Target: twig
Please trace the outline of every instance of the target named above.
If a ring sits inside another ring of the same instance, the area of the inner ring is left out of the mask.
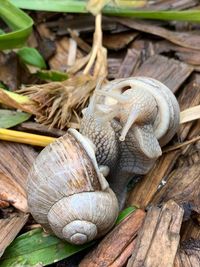
[[[176,144],[172,146],[167,147],[161,151],[164,153],[165,153],[176,150],[184,146],[188,145],[197,141],[200,140],[200,136],[199,136],[192,138],[192,139],[179,144]]]

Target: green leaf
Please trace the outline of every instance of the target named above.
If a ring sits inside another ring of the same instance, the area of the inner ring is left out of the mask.
[[[0,31],[0,35],[5,34],[5,33],[1,28]]]
[[[170,20],[190,21],[193,22],[200,22],[200,10],[190,10],[178,11],[174,10],[170,11],[145,10],[137,10],[131,7],[125,8],[127,7],[112,6],[106,5],[102,12],[107,15],[118,16],[135,17],[133,18],[147,19]],[[32,1],[22,0],[10,0],[13,4],[21,8],[33,10],[50,11],[63,12],[84,13],[88,13],[87,8],[86,10],[87,1],[75,0],[36,0]]]
[[[24,12],[13,5],[7,0],[0,0],[0,18],[11,28],[12,32],[7,33],[3,34],[0,35],[0,50],[9,49],[15,48],[24,45],[32,30],[33,20]]]
[[[86,1],[78,0],[79,1],[75,0],[44,0],[46,1],[38,0],[31,1],[23,0],[11,0],[11,2],[15,5],[24,9],[37,10],[49,11],[64,12],[73,12],[84,13],[88,13],[88,11],[86,9]]]
[[[39,229],[32,230],[16,238],[7,249],[0,260],[0,267],[10,267],[35,266],[40,263],[43,266],[56,262],[68,257],[81,251],[93,245],[96,242],[94,241],[84,245],[78,246],[70,244],[61,240],[54,236],[44,233],[42,229],[38,228]],[[118,224],[131,213],[137,209],[134,207],[129,207],[120,213],[116,222]]]
[[[46,64],[41,54],[34,48],[27,47],[23,47],[17,51],[17,53],[22,61],[26,64],[32,65],[42,69],[44,69],[46,68]]]
[[[41,79],[47,81],[63,81],[67,79],[68,79],[68,75],[66,73],[57,71],[50,70],[46,71],[45,70],[42,70],[38,71],[36,75]]]
[[[31,114],[26,113],[22,112],[7,110],[0,109],[0,128],[9,128],[17,125],[27,120],[31,117]]]
[[[39,263],[43,266],[53,263],[68,257],[82,250],[91,245],[91,243],[86,245],[78,246],[72,245],[65,242],[61,240],[54,236],[44,233],[40,227],[39,229],[32,230],[22,235],[15,239],[12,243],[6,250],[0,261],[0,267],[9,267],[34,266]]]
[[[138,208],[134,206],[130,206],[132,207],[129,207],[120,212],[120,213],[117,219],[115,224],[117,225],[118,224],[131,214],[133,212]]]

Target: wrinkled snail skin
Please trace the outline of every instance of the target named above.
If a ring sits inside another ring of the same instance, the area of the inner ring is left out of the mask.
[[[95,156],[93,143],[74,129],[69,129],[65,135],[43,149],[35,161],[29,174],[27,187],[28,203],[30,211],[36,221],[42,225],[48,232],[52,232],[60,238],[74,244],[83,244],[104,235],[114,224],[119,212],[118,202],[114,193],[109,187],[108,183],[98,167]]]
[[[144,175],[151,169],[158,157],[162,154],[161,147],[169,142],[177,131],[179,126],[179,116],[180,112],[178,102],[170,89],[160,82],[154,79],[146,77],[132,77],[124,79],[117,79],[108,83],[94,93],[94,97],[86,110],[83,120],[86,121],[89,115],[94,114],[92,122],[85,127],[86,123],[82,123],[81,131],[90,139],[96,128],[94,125],[98,123],[101,132],[98,139],[91,138],[97,148],[96,155],[101,147],[101,137],[105,145],[105,139],[109,140],[109,133],[114,131],[117,142],[112,142],[113,145],[117,145],[117,149],[112,148],[117,154],[115,157],[114,168],[109,167],[109,162],[106,163],[110,169],[107,179],[112,189],[116,194],[121,208],[125,200],[126,191],[125,188],[130,179],[135,177],[135,175]]]

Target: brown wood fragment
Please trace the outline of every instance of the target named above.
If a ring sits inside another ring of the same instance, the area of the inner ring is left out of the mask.
[[[183,32],[171,31],[161,27],[157,26],[156,26],[148,21],[148,23],[143,21],[137,21],[135,20],[118,18],[117,21],[123,25],[124,25],[130,28],[140,31],[153,34],[154,35],[159,36],[183,47],[185,47],[193,49],[200,50],[200,38],[199,34],[195,34],[190,32]]]
[[[129,196],[128,203],[130,205],[135,205],[144,208],[148,205],[156,192],[161,181],[168,176],[181,152],[182,151],[176,150],[165,154],[160,157],[157,161],[152,170],[139,181],[135,186],[131,192]],[[182,91],[178,99],[180,104],[181,110],[183,110],[191,106],[199,104],[199,99],[200,93],[199,95],[200,85],[200,75],[195,75],[189,84]],[[184,141],[188,134],[192,126],[192,122],[189,122],[181,126],[178,134],[179,140]]]
[[[134,239],[124,250],[114,262],[110,265],[108,266],[111,267],[120,267],[125,266],[125,265],[127,262],[129,258],[132,254],[133,251],[135,247],[136,241],[136,239]]]
[[[70,45],[69,38],[65,37],[60,40],[56,42],[56,53],[49,61],[50,68],[56,70],[62,71],[66,71],[68,67],[68,63],[67,65],[69,52]],[[79,49],[77,49],[77,55],[76,53],[77,59],[78,59],[82,57],[83,56]]]
[[[5,176],[3,173],[0,173],[0,201],[6,202],[10,204],[16,208],[24,212],[28,212],[28,208],[26,194],[25,190],[14,180],[10,177]]]
[[[183,209],[178,206],[174,201],[169,201],[161,208],[155,207],[151,207],[148,212],[143,225],[139,232],[138,237],[136,241],[136,245],[134,250],[132,256],[129,261],[127,267],[157,267],[159,266],[172,267],[174,262],[179,242],[180,236],[179,234],[183,216]]]
[[[170,59],[166,57],[158,55],[156,55],[151,57],[146,61],[145,61],[139,69],[134,72],[133,73],[134,76],[145,76],[157,79],[162,82],[167,86],[174,92],[175,92],[191,73],[193,69],[189,66],[186,64],[173,59]]]
[[[198,240],[190,239],[189,241],[185,242],[184,241],[184,245],[178,250],[175,260],[174,265],[174,267],[196,267],[200,266],[200,240]]]
[[[45,135],[55,137],[59,137],[65,134],[66,132],[66,131],[55,128],[49,128],[48,126],[34,122],[25,122],[21,124],[15,128],[18,130],[32,133]]]
[[[167,53],[171,51],[174,51],[176,56],[177,57],[182,61],[188,64],[198,68],[200,64],[200,51],[195,49],[182,47],[178,45],[176,45],[170,42],[165,40],[159,41],[154,41],[146,39],[139,39],[134,41],[131,45],[131,47],[135,48],[140,51],[143,50],[145,55],[144,56],[145,59],[155,54]]]
[[[10,218],[2,219],[0,219],[0,258],[4,252],[4,251],[9,244],[13,241],[16,236],[25,224],[28,218],[28,215],[23,213],[14,213],[16,214],[12,214]]]
[[[190,239],[200,240],[200,224],[192,218],[190,218],[190,219],[184,222],[183,221],[181,232],[181,241],[186,241]]]
[[[200,213],[200,169],[199,164],[195,164],[189,167],[187,167],[179,168],[172,172],[167,180],[167,182],[165,186],[155,195],[152,201],[153,204],[160,204],[169,200],[172,199],[177,203],[180,205],[190,206],[190,209],[194,210],[199,213]]]
[[[124,266],[119,264],[119,262],[124,263],[130,255],[130,248],[131,244],[135,238],[140,227],[141,227],[143,220],[145,216],[145,212],[139,209],[131,214],[118,225],[108,234],[104,238],[93,251],[90,252],[81,262],[79,266],[82,267],[86,267],[113,266]]]
[[[30,147],[25,145],[7,142],[0,142],[0,173],[2,173],[16,182],[24,191],[26,190],[26,186],[27,176],[31,166],[33,162],[37,155],[33,148]]]
[[[138,36],[138,33],[134,32],[123,32],[125,33],[120,33],[109,35],[104,34],[103,39],[103,45],[109,49],[115,50],[119,50],[126,47],[126,46]]]
[[[113,57],[111,58],[112,57],[108,58],[108,79],[113,79],[117,78],[119,70],[120,67],[122,63],[122,59],[120,58]]]
[[[84,52],[89,53],[91,51],[92,47],[82,39],[80,38],[77,32],[70,29],[68,29],[69,32],[71,36],[76,42],[79,48],[81,48]]]
[[[135,49],[134,48],[126,50],[128,51],[121,65],[120,66],[117,76],[119,78],[125,78],[130,77],[139,64],[140,60],[139,61],[141,53]]]

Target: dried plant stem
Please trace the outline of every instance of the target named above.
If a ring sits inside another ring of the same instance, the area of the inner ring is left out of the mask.
[[[182,147],[190,144],[200,140],[200,136],[197,136],[195,137],[190,140],[186,141],[182,143],[173,145],[174,146],[166,147],[165,150],[164,148],[162,152],[165,153],[178,149]]]
[[[10,141],[14,142],[27,144],[31,145],[44,147],[56,140],[56,138],[54,138],[46,136],[37,135],[23,132],[11,130],[5,129],[0,128],[0,138],[1,140]]]
[[[199,105],[192,107],[185,110],[180,113],[180,123],[185,123],[190,121],[195,120],[200,118],[200,105]]]
[[[102,46],[102,30],[101,28],[102,16],[101,14],[97,14],[95,18],[95,29],[93,41],[93,46],[89,61],[88,62],[83,72],[83,74],[88,74],[91,68],[94,63],[97,56],[98,49]]]

